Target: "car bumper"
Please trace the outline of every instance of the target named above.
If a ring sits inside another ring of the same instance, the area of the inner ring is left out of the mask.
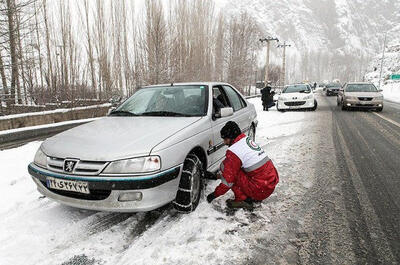
[[[343,104],[344,104],[345,107],[350,108],[357,108],[372,109],[383,108],[383,100],[379,101],[375,100],[376,101],[368,101],[350,100],[345,100]]]
[[[278,109],[283,109],[287,110],[288,109],[302,109],[313,108],[315,104],[314,98],[310,99],[304,100],[291,101],[288,101],[278,100],[278,105],[277,103]],[[288,105],[297,104],[292,106],[288,106]],[[299,103],[304,103],[302,104]],[[300,105],[296,105],[298,104]]]
[[[182,165],[177,166],[173,168],[153,175],[139,176],[75,176],[57,173],[38,167],[32,163],[28,167],[29,172],[37,186],[38,191],[45,196],[62,204],[68,205],[73,207],[91,210],[118,212],[134,212],[149,211],[160,207],[174,200],[177,192],[180,178]],[[74,192],[68,192],[50,189],[46,185],[46,178],[49,177],[70,180],[84,181],[88,183],[90,195],[81,194]],[[141,199],[133,201],[120,201],[120,195],[128,193],[141,193]]]

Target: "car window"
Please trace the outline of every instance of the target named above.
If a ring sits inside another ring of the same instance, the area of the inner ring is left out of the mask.
[[[213,87],[213,99],[214,103],[221,107],[231,107],[228,100],[223,92],[220,87]]]
[[[242,101],[239,95],[238,94],[232,87],[228,86],[223,86],[224,89],[228,97],[234,111],[236,111],[242,109],[244,106]]]
[[[307,92],[307,93],[311,92],[311,90],[307,85],[301,84],[297,84],[299,85],[292,85],[286,86],[282,93],[290,93]]]
[[[378,91],[376,87],[372,84],[348,84],[346,88],[346,91],[349,92],[376,92]]]
[[[116,113],[121,112],[128,112],[135,115],[160,116],[166,116],[170,115],[179,116],[202,116],[206,115],[207,109],[207,87],[199,85],[176,85],[178,86],[158,87],[147,87],[139,90],[122,104],[121,106],[116,109]]]

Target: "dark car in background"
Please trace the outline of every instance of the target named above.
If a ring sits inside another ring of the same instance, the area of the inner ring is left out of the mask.
[[[340,83],[338,83],[334,82],[336,83],[331,83],[327,84],[325,88],[326,94],[328,96],[334,96],[338,95],[340,88],[342,87]]]

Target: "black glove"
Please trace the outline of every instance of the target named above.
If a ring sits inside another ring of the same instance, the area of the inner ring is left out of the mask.
[[[207,196],[207,199],[208,203],[211,203],[216,197],[214,193],[215,192],[211,193]]]

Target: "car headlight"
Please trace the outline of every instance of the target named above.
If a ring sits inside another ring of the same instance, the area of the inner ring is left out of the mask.
[[[280,97],[279,95],[278,100],[286,100],[285,97],[281,96]]]
[[[119,174],[138,173],[143,173],[156,171],[161,169],[161,160],[159,156],[149,156],[145,157],[141,157],[135,158],[116,161],[110,163],[105,169],[103,173]]]
[[[357,97],[351,96],[346,96],[346,98],[345,96],[346,100],[357,100]]]
[[[313,95],[310,95],[306,96],[303,98],[307,100],[308,99],[312,99],[313,97]]]
[[[378,100],[383,100],[383,95],[380,95],[376,97],[374,98]]]
[[[39,148],[36,153],[34,159],[34,164],[36,164],[38,166],[46,168],[47,166],[47,157],[43,152],[41,149],[42,148]]]

